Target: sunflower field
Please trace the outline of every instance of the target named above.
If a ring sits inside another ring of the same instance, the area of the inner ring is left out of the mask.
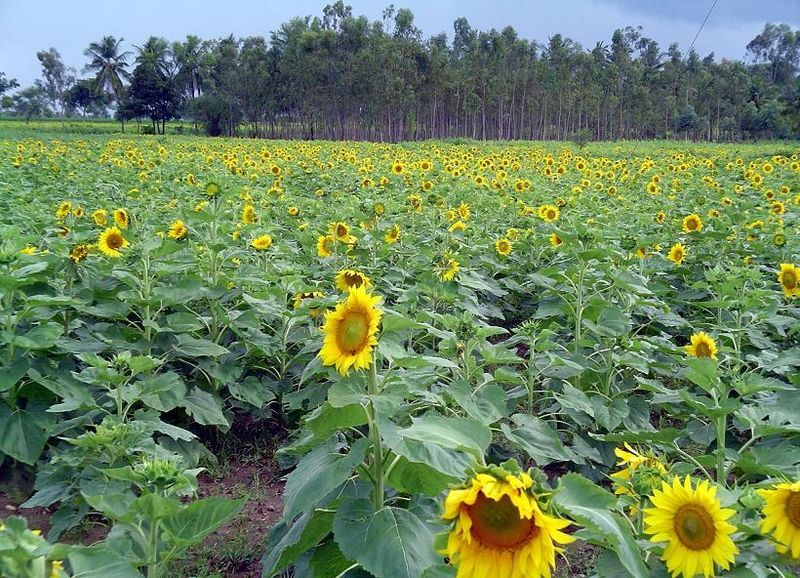
[[[197,495],[198,479],[238,419],[273,424],[281,433],[275,458],[285,476],[282,514],[261,548],[263,576],[414,578],[458,578],[794,576],[800,574],[800,159],[797,149],[779,144],[699,145],[666,142],[606,144],[433,142],[402,144],[214,140],[191,137],[52,136],[5,133],[0,139],[0,459],[3,481],[31,472],[35,480],[17,512],[39,507],[51,512],[47,536],[31,531],[24,516],[9,516],[0,524],[0,576],[151,578],[174,576],[173,565],[242,510],[243,499]],[[100,521],[108,531],[92,544],[59,540],[87,520]],[[572,556],[590,551],[589,567],[579,571]]]

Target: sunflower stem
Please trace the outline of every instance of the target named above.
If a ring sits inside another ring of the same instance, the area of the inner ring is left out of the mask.
[[[715,422],[716,428],[716,440],[717,444],[716,459],[716,477],[719,484],[725,485],[726,479],[726,473],[724,465],[725,457],[726,431],[726,416],[723,415],[716,418]]]
[[[384,498],[384,482],[383,459],[382,438],[377,423],[374,405],[374,401],[370,400],[368,411],[369,436],[372,441],[373,449],[372,464],[373,500],[373,505],[376,511],[382,509]],[[378,383],[376,361],[374,358],[370,368],[368,384],[368,392],[370,396],[375,396],[380,394],[380,387]]]

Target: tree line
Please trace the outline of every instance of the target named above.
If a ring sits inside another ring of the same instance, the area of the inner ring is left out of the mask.
[[[790,138],[800,136],[800,32],[785,24],[769,24],[747,44],[747,62],[700,56],[693,48],[684,55],[675,42],[664,51],[637,26],[615,30],[610,40],[588,49],[558,33],[543,43],[521,38],[512,27],[479,31],[463,18],[456,19],[451,42],[444,32],[424,39],[409,9],[388,7],[378,22],[354,14],[341,0],[325,7],[321,17],[293,18],[268,36],[204,40],[192,35],[177,43],[153,36],[132,51],[122,50],[122,40],[109,35],[88,46],[84,80],[63,64],[56,48],[37,53],[43,76],[35,85],[2,98],[2,107],[25,116],[75,113],[102,115],[111,109],[119,120],[149,119],[149,131],[163,133],[167,120],[184,117],[201,123],[208,135],[395,141],[430,138],[603,140],[663,138],[685,138],[728,141],[752,138]],[[0,96],[18,86],[0,73]]]

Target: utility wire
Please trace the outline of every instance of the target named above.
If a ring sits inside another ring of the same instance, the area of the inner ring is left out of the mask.
[[[714,0],[699,28],[693,39],[687,52],[687,54],[692,50],[694,46],[696,41],[704,27],[715,7],[718,1],[719,0]]]

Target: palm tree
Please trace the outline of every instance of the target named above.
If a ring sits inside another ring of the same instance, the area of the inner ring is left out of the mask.
[[[135,46],[138,52],[136,59],[137,66],[144,66],[161,74],[170,79],[174,74],[173,65],[170,59],[170,44],[163,38],[151,36],[142,46]]]
[[[132,53],[128,51],[120,53],[120,45],[124,39],[117,40],[112,36],[104,36],[100,42],[92,42],[84,52],[86,56],[91,57],[91,62],[84,67],[84,72],[92,71],[96,73],[94,81],[98,92],[105,92],[118,101],[122,98],[124,91],[123,80],[129,80],[130,74],[127,70],[127,59]]]

